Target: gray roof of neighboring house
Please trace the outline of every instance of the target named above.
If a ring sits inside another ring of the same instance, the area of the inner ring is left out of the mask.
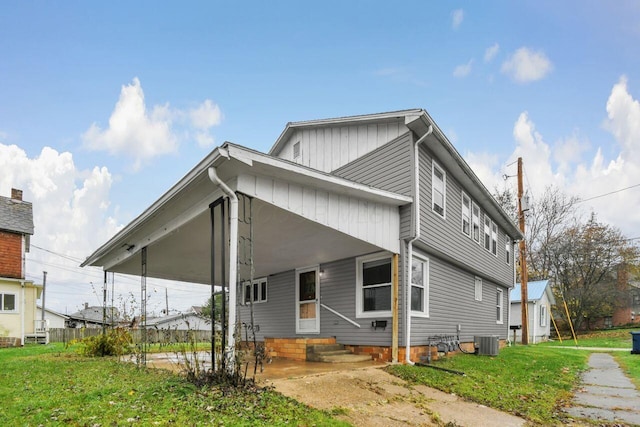
[[[548,289],[549,298],[551,303],[554,304],[556,299],[554,298],[550,288],[550,280],[541,280],[539,281],[533,281],[527,283],[527,287],[528,301],[537,301],[541,299],[547,289]],[[510,302],[521,302],[521,284],[517,283],[511,291],[510,296]]]
[[[83,309],[77,312],[66,315],[70,318],[76,320],[81,320],[89,322],[98,323],[102,324],[103,320],[103,306],[91,306]],[[114,307],[107,307],[106,310],[107,316],[107,320],[110,321],[109,316],[110,311],[112,310],[114,320],[119,320],[119,311]]]
[[[185,313],[181,313],[162,317],[151,318],[147,319],[146,326],[154,326],[159,325],[173,321],[173,320],[186,319],[194,317],[199,318],[197,319],[206,321],[207,319],[198,314],[194,312],[189,312]]]
[[[34,231],[32,204],[29,202],[13,199],[9,197],[0,196],[0,230],[2,230],[24,234],[33,235]]]

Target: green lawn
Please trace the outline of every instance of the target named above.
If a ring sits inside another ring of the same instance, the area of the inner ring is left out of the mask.
[[[577,342],[578,346],[587,347],[620,348],[627,348],[631,349],[632,345],[632,337],[630,333],[632,331],[640,331],[640,328],[614,329],[584,333],[577,335]],[[562,343],[558,340],[551,341],[541,344],[543,345],[558,346],[574,346],[576,345],[573,339],[570,335],[562,337]]]
[[[387,368],[391,373],[415,383],[427,385],[497,409],[521,416],[535,423],[546,425],[559,423],[563,417],[558,408],[572,396],[572,389],[578,384],[580,371],[585,370],[589,352],[576,350],[571,351],[551,347],[531,346],[517,346],[502,349],[497,357],[480,356],[461,354],[434,362],[435,366],[464,372],[467,376],[461,376],[426,367],[398,365]]]
[[[640,332],[640,327],[635,328],[615,329],[596,331],[578,335],[578,346],[583,347],[606,348],[619,348],[632,349],[632,338],[631,331]],[[625,373],[640,390],[640,355],[627,352],[616,351],[611,353],[623,369]],[[572,347],[576,345],[571,337],[563,337],[563,342],[555,341],[540,344],[541,346],[566,347]]]
[[[86,426],[147,425],[265,425],[346,425],[323,412],[314,410],[271,390],[247,391],[229,391],[225,394],[220,388],[198,388],[172,373],[161,370],[138,368],[134,365],[107,358],[88,358],[79,356],[71,349],[65,350],[61,343],[45,346],[29,346],[22,348],[0,349],[0,419],[3,425],[71,425]]]

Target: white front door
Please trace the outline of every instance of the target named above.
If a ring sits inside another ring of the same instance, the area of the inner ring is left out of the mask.
[[[311,268],[300,269],[296,270],[296,333],[300,334],[311,333],[320,333],[319,312],[319,306],[320,284],[319,280],[318,267],[309,267]]]

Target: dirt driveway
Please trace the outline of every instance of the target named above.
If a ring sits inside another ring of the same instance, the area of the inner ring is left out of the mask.
[[[423,386],[412,386],[400,379],[385,372],[379,367],[367,367],[345,371],[327,372],[294,378],[264,380],[265,384],[274,386],[277,391],[315,408],[330,411],[337,417],[358,426],[435,426],[447,424],[453,426],[525,426],[525,420],[481,405],[464,401],[456,396]]]

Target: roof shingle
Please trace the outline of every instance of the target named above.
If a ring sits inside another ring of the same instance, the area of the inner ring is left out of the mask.
[[[0,230],[8,231],[18,233],[32,235],[34,234],[34,229],[32,203],[0,196]]]

